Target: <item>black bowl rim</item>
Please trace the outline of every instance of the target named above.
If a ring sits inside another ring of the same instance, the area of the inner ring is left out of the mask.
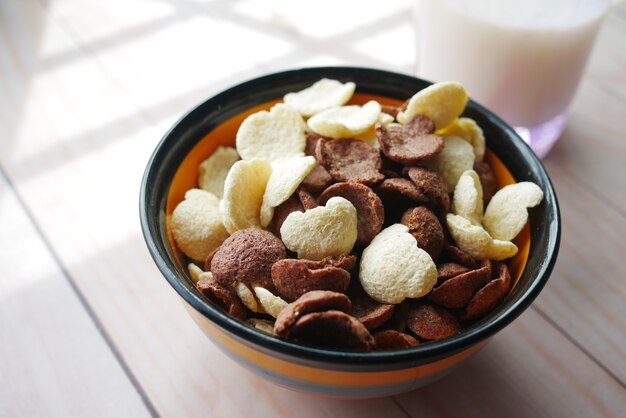
[[[157,145],[148,162],[141,182],[139,207],[142,232],[149,251],[157,266],[168,282],[188,304],[224,331],[242,342],[254,345],[263,352],[285,356],[296,362],[315,364],[326,363],[335,366],[381,366],[387,369],[402,368],[409,364],[424,364],[458,353],[492,336],[516,319],[533,301],[545,285],[556,263],[560,241],[561,225],[559,205],[551,182],[542,164],[530,148],[511,127],[490,111],[471,99],[467,106],[483,114],[512,140],[512,144],[522,155],[525,162],[542,180],[545,186],[544,200],[552,220],[548,226],[549,245],[545,260],[535,278],[522,296],[514,303],[486,322],[479,323],[472,328],[450,338],[400,350],[365,352],[338,351],[296,344],[276,338],[258,331],[210,305],[197,294],[187,280],[179,277],[173,269],[176,265],[167,262],[168,252],[157,244],[159,233],[156,219],[158,210],[152,201],[153,188],[151,182],[159,168],[157,163],[162,161],[170,144],[175,138],[178,128],[212,103],[217,103],[228,96],[248,91],[252,86],[291,77],[311,77],[312,82],[330,73],[342,74],[346,77],[356,77],[359,73],[383,78],[430,84],[430,82],[416,77],[384,70],[362,67],[336,66],[330,67],[304,67],[269,74],[234,85],[200,103],[181,117],[165,134]],[[384,85],[382,91],[369,93],[385,95]]]

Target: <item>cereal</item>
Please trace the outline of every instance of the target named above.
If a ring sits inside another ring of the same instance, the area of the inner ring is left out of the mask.
[[[543,199],[543,192],[537,185],[531,182],[520,182],[518,183],[506,186],[498,191],[492,198],[485,211],[483,222],[485,229],[496,239],[508,241],[515,238],[527,222],[528,216],[527,208],[531,208],[537,206]]]
[[[305,189],[300,186],[296,191],[296,195],[298,196],[299,200],[302,205],[304,210],[314,209],[319,206],[317,202],[313,196]]]
[[[415,238],[410,234],[407,226],[400,224],[394,224],[380,232],[363,252],[361,260],[359,278],[364,290],[374,299],[382,303],[393,304],[398,304],[406,298],[418,298],[427,294],[435,284],[437,275],[436,266],[428,254],[417,246]]]
[[[320,204],[325,204],[330,198],[338,196],[344,198],[352,203],[356,210],[357,214],[357,239],[355,245],[359,246],[367,244],[381,231],[384,220],[384,211],[382,202],[378,196],[368,187],[362,184],[356,183],[336,183],[325,190],[320,196],[319,200]]]
[[[505,241],[492,238],[487,231],[480,226],[474,225],[466,219],[460,216],[449,213],[446,218],[449,231],[460,249],[466,252],[475,259],[490,259],[499,261],[514,256],[518,250],[516,245],[509,241]]]
[[[437,283],[438,285],[447,280],[469,271],[467,267],[456,263],[452,263],[448,262],[449,263],[443,263],[437,266],[437,274],[438,272]]]
[[[460,320],[465,326],[495,310],[511,291],[511,276],[506,265],[496,261],[516,255],[517,247],[511,242],[528,220],[528,209],[540,203],[544,195],[537,185],[523,182],[499,190],[493,169],[483,159],[486,149],[485,134],[474,120],[460,116],[468,100],[467,92],[456,82],[438,83],[419,92],[398,107],[371,101],[362,106],[348,104],[356,85],[323,78],[306,89],[285,95],[284,103],[246,117],[235,137],[237,148],[220,147],[198,166],[198,189],[190,190],[168,220],[179,249],[189,257],[188,272],[198,291],[218,306],[259,331],[287,341],[334,349],[366,351],[405,348],[455,335],[462,330]]]
[[[376,126],[380,126],[384,127],[394,122],[394,117],[388,114],[381,112],[378,117],[376,123],[369,128],[364,132],[360,134],[354,136],[354,138],[367,142],[375,148],[379,149],[379,145],[377,135],[377,131]]]
[[[308,117],[330,108],[343,105],[349,101],[353,94],[356,86],[353,82],[348,82],[344,84],[336,80],[323,78],[309,87],[297,92],[289,93],[284,96],[284,102],[299,111],[302,116]]]
[[[304,187],[314,193],[319,193],[332,184],[334,180],[333,179],[328,172],[324,167],[318,164],[313,169],[305,178],[302,183]]]
[[[194,263],[189,263],[188,266],[188,272],[194,283],[198,282],[200,278],[200,275],[204,273],[204,271]]]
[[[445,308],[426,302],[419,302],[409,309],[407,316],[407,325],[412,332],[419,337],[428,340],[438,340],[452,336],[460,332],[461,328],[457,319]]]
[[[213,152],[211,156],[204,160],[199,166],[198,185],[202,189],[212,193],[219,198],[223,198],[224,184],[225,180],[230,169],[235,162],[239,160],[239,156],[235,148],[229,147],[224,147],[220,146]]]
[[[448,186],[442,177],[437,173],[427,168],[419,167],[410,167],[407,171],[407,175],[414,183],[420,193],[428,197],[428,205],[434,212],[444,214],[448,211],[450,203],[448,192]]]
[[[482,225],[483,213],[483,195],[482,188],[478,174],[473,170],[467,170],[460,177],[454,190],[452,208],[454,213],[465,218],[475,225]]]
[[[343,182],[356,182],[371,185],[378,183],[385,178],[380,171],[382,164],[380,153],[370,145],[362,141],[354,139],[330,140],[321,139],[318,143],[316,150],[316,158],[324,167],[335,180]]]
[[[506,265],[502,263],[496,263],[494,269],[494,274],[495,278],[486,285],[475,294],[467,306],[464,314],[462,318],[465,321],[473,320],[482,317],[497,307],[507,295],[510,290],[511,284],[511,277]]]
[[[460,84],[456,82],[440,82],[432,85],[416,93],[409,101],[406,110],[397,114],[397,120],[402,124],[406,124],[416,115],[424,115],[431,119],[435,124],[436,129],[440,129],[445,127],[455,120],[463,111],[469,98],[465,88]]]
[[[478,174],[483,192],[483,205],[485,208],[497,190],[498,186],[493,171],[490,166],[486,162],[480,161],[475,161],[473,169]]]
[[[378,194],[391,199],[406,199],[420,203],[425,203],[429,201],[429,198],[419,190],[415,183],[410,180],[402,178],[387,178],[377,186],[376,191]]]
[[[341,197],[332,197],[325,205],[303,212],[293,212],[287,216],[280,229],[280,233],[285,246],[291,251],[297,252],[299,258],[318,260],[328,256],[336,256],[349,253],[352,249],[357,239],[357,212],[354,206],[347,200]]]
[[[302,184],[306,189],[313,193],[319,193],[333,183],[334,181],[326,169],[321,164],[317,164],[314,168],[303,181]],[[323,139],[323,137],[312,132],[306,133],[306,141],[305,154],[313,156],[317,159],[315,150],[319,141]]]
[[[344,294],[330,291],[319,290],[306,293],[290,304],[282,311],[276,319],[274,330],[277,336],[282,338],[286,338],[291,327],[304,315],[309,313],[330,310],[337,310],[345,312],[349,312],[352,307],[350,299]]]
[[[261,226],[266,227],[271,222],[275,208],[288,199],[293,194],[305,177],[309,174],[316,164],[314,157],[310,156],[286,158],[272,162],[271,167],[271,174],[267,183],[264,194],[262,203],[260,207],[260,222]]]
[[[205,273],[206,272],[210,272],[211,268],[211,263],[213,258],[215,254],[219,249],[219,247],[218,247],[212,251],[206,258],[203,265]]]
[[[409,209],[403,214],[400,223],[408,227],[408,232],[414,237],[417,242],[417,246],[427,252],[434,262],[440,257],[444,242],[444,232],[440,222],[434,214],[427,208],[422,206]]]
[[[401,164],[393,161],[386,157],[383,152],[379,154],[381,154],[382,166],[380,171],[386,179],[397,178],[401,178],[403,177],[402,173],[404,166]]]
[[[213,302],[228,312],[232,316],[239,319],[244,320],[248,317],[244,306],[237,296],[234,291],[218,282],[213,276],[204,276],[196,285],[197,290]]]
[[[318,206],[318,205],[314,197],[305,189],[299,187],[293,195],[275,209],[273,220],[272,219],[275,234],[280,237],[280,229],[285,220],[290,213],[296,211],[303,212],[306,210],[312,209]]]
[[[464,251],[457,247],[453,245],[444,246],[443,252],[446,259],[455,263],[457,263],[469,269],[474,269],[478,268],[477,262],[468,254]]]
[[[211,271],[216,280],[226,286],[231,286],[236,282],[252,285],[260,285],[271,290],[274,288],[271,276],[271,267],[276,261],[286,258],[286,251],[282,241],[269,232],[255,228],[250,228],[243,230],[237,231],[221,245],[211,261]]]
[[[385,126],[380,123],[376,125],[377,138],[382,152],[391,160],[400,163],[408,165],[419,164],[431,159],[442,151],[444,145],[442,136],[434,135],[434,123],[425,116],[417,115],[405,125],[395,124],[390,124]]]
[[[327,290],[336,292],[345,293],[350,282],[350,273],[344,269],[331,266],[321,266],[316,268],[309,265],[302,260],[292,259],[282,259],[272,265],[272,280],[278,292],[286,301],[290,302],[297,299],[305,293],[312,290]]]
[[[361,351],[371,351],[377,346],[374,338],[364,325],[355,318],[343,312],[330,310],[331,311],[317,312],[311,313],[304,315],[292,326],[288,335],[288,339],[298,342],[316,346],[332,348],[337,348]]]
[[[302,156],[305,146],[305,123],[297,110],[287,104],[277,104],[268,111],[259,111],[247,117],[240,126],[236,136],[236,149],[243,160],[251,160],[256,158],[270,161],[295,156]]]
[[[453,191],[459,179],[464,172],[473,168],[475,158],[472,146],[466,141],[461,138],[453,136],[444,137],[444,148],[433,160],[431,165],[443,178],[446,182],[449,191]]]
[[[405,333],[400,332],[395,330],[385,330],[377,332],[373,335],[376,342],[376,348],[380,350],[389,349],[404,348],[413,347],[419,345],[419,342],[413,337]]]
[[[296,195],[292,195],[290,198],[277,207],[275,209],[273,219],[272,221],[275,233],[279,237],[281,237],[280,233],[280,229],[286,218],[293,212],[304,212],[304,209],[302,203]]]
[[[271,335],[275,335],[274,332],[274,323],[268,320],[255,318],[249,318],[245,321],[255,328],[260,331]]]
[[[302,259],[301,261],[308,267],[312,269],[320,269],[326,267],[334,267],[343,269],[351,273],[356,265],[357,259],[355,255],[342,255],[335,257],[329,256],[317,261],[311,260]]]
[[[381,112],[389,115],[393,118],[396,119],[398,113],[404,109],[398,106],[389,105],[383,104],[381,104]]]
[[[237,295],[240,299],[244,306],[253,312],[258,313],[264,313],[263,308],[259,304],[252,290],[245,284],[241,282],[237,282],[232,285]]]
[[[472,146],[474,151],[476,161],[482,161],[485,153],[486,143],[484,135],[482,130],[474,120],[469,118],[459,118],[443,129],[436,132],[436,134],[444,136],[457,136],[462,138],[469,142]]]
[[[211,193],[200,189],[191,189],[185,193],[185,200],[178,204],[172,214],[170,222],[172,232],[179,247],[186,255],[195,260],[202,260],[228,237],[228,233],[222,221],[219,209],[219,199]]]
[[[434,288],[428,299],[434,303],[449,308],[463,308],[468,304],[476,292],[490,281],[492,270],[490,260],[486,260],[479,269],[469,271],[458,275],[450,279],[445,281],[440,285]]]
[[[349,295],[352,305],[351,315],[358,319],[361,322],[371,331],[380,327],[388,321],[392,316],[395,310],[395,305],[391,304],[383,304],[373,299],[363,291],[355,286],[356,290],[351,291]]]
[[[288,303],[281,298],[275,295],[271,292],[265,288],[260,286],[254,286],[253,289],[259,304],[263,309],[263,311],[275,318],[277,318],[282,311],[287,307]]]
[[[430,256],[433,260],[437,260],[441,253],[445,240],[444,231],[439,220],[431,210],[424,206],[410,208],[404,212],[400,222],[408,227],[411,234],[416,240],[419,248],[424,249]]]
[[[362,134],[372,127],[378,120],[381,110],[380,104],[375,101],[370,101],[362,106],[354,105],[334,107],[316,114],[306,121],[308,126],[313,132],[326,137],[335,139],[346,138],[352,138],[356,135]]]
[[[251,227],[257,227],[261,226],[260,215],[260,210],[263,200],[267,183],[271,174],[271,167],[268,161],[254,159],[249,161],[239,161],[234,164],[229,172],[224,185],[224,197],[220,204],[222,219],[227,231],[231,234],[237,231]]]

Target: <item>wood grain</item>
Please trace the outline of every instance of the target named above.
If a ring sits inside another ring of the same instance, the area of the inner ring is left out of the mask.
[[[4,178],[0,175],[0,283],[0,404],[0,417],[53,416],[144,417],[150,415],[136,390],[52,256]]]
[[[556,331],[533,310],[529,310],[509,327],[499,334],[485,348],[453,374],[420,390],[396,398],[412,416],[469,417],[501,416],[514,417],[618,417],[626,409],[626,399],[623,386],[607,377],[601,370],[574,345]]]

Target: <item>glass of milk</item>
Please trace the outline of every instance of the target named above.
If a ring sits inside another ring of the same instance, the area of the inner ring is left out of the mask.
[[[574,95],[602,19],[610,4],[609,0],[419,0],[415,10],[418,28],[418,51],[417,76],[434,81],[456,80],[462,83],[468,90],[472,98],[493,111],[515,128],[540,158],[544,158],[564,130],[569,105]]]

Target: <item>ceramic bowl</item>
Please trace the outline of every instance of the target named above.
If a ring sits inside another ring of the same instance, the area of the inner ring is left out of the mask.
[[[540,161],[512,128],[491,112],[473,101],[469,102],[463,115],[473,118],[485,132],[488,149],[486,160],[492,165],[500,186],[518,181],[533,181],[543,189],[545,197],[542,203],[529,211],[529,222],[515,241],[520,250],[509,264],[515,284],[510,293],[498,308],[457,335],[443,340],[422,344],[414,348],[362,353],[316,348],[287,342],[263,333],[228,315],[211,303],[197,291],[187,272],[185,257],[175,248],[167,220],[177,203],[183,199],[185,191],[196,186],[198,164],[220,145],[234,146],[235,131],[246,116],[261,109],[268,109],[288,92],[299,91],[324,77],[356,83],[357,88],[353,103],[363,103],[372,98],[388,104],[399,104],[431,83],[407,75],[372,69],[344,67],[324,67],[300,69],[267,75],[234,86],[208,99],[184,115],[165,135],[156,148],[147,165],[140,192],[140,214],[143,233],[149,250],[163,276],[180,296],[191,316],[211,340],[230,357],[245,367],[279,385],[299,391],[338,398],[365,398],[386,396],[408,391],[424,385],[448,373],[486,344],[488,340],[518,317],[535,299],[547,281],[556,260],[560,237],[560,222],[558,204],[552,185]]]

